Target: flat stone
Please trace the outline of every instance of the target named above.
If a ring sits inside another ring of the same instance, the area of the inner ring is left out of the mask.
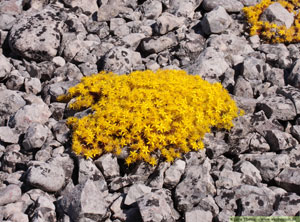
[[[212,221],[213,217],[212,213],[208,211],[198,210],[194,210],[192,211],[186,212],[185,215],[185,220],[186,222],[203,221],[201,220],[206,221]]]
[[[220,6],[218,6],[210,12],[205,14],[204,18],[203,18],[201,23],[203,31],[208,35],[213,34],[218,34],[224,32],[230,25],[232,21],[231,17],[229,16],[224,8]]]
[[[29,168],[27,174],[27,182],[33,186],[38,188],[47,192],[56,192],[60,190],[63,186],[65,182],[65,175],[64,171],[61,166],[59,166],[52,164],[44,163],[40,163]]]
[[[243,6],[243,5],[240,1],[236,0],[203,0],[202,6],[205,10],[210,11],[219,6],[221,6],[225,8],[227,12],[239,12],[242,10]]]
[[[277,184],[281,187],[290,192],[294,192],[298,194],[299,196],[300,192],[300,169],[296,168],[288,167],[284,169],[283,169],[278,176],[274,179]]]
[[[8,204],[13,203],[17,201],[21,198],[21,193],[22,195],[21,188],[19,186],[11,184],[12,185],[9,185],[5,188],[0,190],[0,206],[2,206]]]
[[[49,60],[56,56],[60,45],[61,35],[60,33],[63,32],[62,28],[64,23],[62,19],[57,12],[57,8],[49,6],[42,10],[34,13],[28,13],[17,20],[10,31],[9,40],[9,45],[12,50],[18,54],[26,58],[38,61],[42,61]]]
[[[130,187],[128,192],[125,198],[124,204],[129,205],[130,205],[136,202],[138,199],[139,198],[151,192],[151,188],[145,185],[138,183],[136,184],[134,184]]]
[[[5,126],[1,126],[0,129],[0,141],[7,143],[18,143],[19,139],[19,134],[13,129],[9,127]]]

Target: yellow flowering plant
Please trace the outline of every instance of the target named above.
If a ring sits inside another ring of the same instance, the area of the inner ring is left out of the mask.
[[[245,15],[249,24],[249,32],[250,36],[259,35],[264,42],[277,43],[295,43],[300,41],[300,15],[299,10],[300,4],[299,0],[273,0],[275,1],[267,0],[262,0],[261,2],[253,6],[246,7],[242,8]],[[280,26],[274,23],[271,23],[267,21],[261,21],[260,18],[261,15],[267,7],[276,2],[279,3],[290,12],[294,14],[294,23],[289,29],[285,26]]]
[[[152,165],[156,165],[160,157],[169,162],[192,150],[196,151],[205,148],[202,140],[205,134],[209,132],[212,127],[229,130],[233,127],[232,120],[239,115],[240,111],[234,101],[220,83],[212,84],[198,76],[189,75],[184,70],[159,70],[155,72],[147,70],[133,72],[128,75],[119,75],[109,72],[104,72],[83,78],[79,84],[69,89],[68,94],[59,96],[57,100],[66,102],[74,98],[69,104],[69,108],[77,110],[83,110],[90,107],[94,112],[81,118],[69,117],[67,122],[73,129],[72,144],[72,150],[78,155],[94,158],[104,153],[113,153],[119,156],[124,148],[129,152],[126,161],[127,165],[142,160]]]

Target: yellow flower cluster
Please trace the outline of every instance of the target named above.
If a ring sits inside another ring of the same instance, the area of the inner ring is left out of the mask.
[[[59,96],[58,101],[69,101],[73,98],[76,98],[74,102],[70,102],[69,108],[80,110],[91,107],[93,113],[81,118],[70,117],[67,122],[73,128],[72,148],[75,153],[90,157],[98,156],[104,153],[113,153],[119,156],[124,148],[128,150],[126,161],[128,165],[141,159],[154,166],[161,156],[169,162],[192,150],[196,151],[204,147],[202,140],[205,134],[210,131],[211,127],[224,128],[228,130],[233,126],[232,120],[238,116],[239,110],[234,101],[220,83],[211,84],[198,76],[192,76],[181,70],[159,70],[155,72],[148,70],[144,71],[135,71],[128,75],[117,75],[113,73],[102,72],[98,74],[82,78],[81,83],[69,89],[66,95]]]
[[[254,6],[244,7],[243,10],[245,14],[250,25],[250,36],[256,35],[260,35],[260,36],[264,41],[272,43],[294,43],[300,41],[300,15],[299,11],[300,1],[298,0],[273,0],[275,1],[267,0],[263,0]],[[294,14],[294,23],[289,29],[285,26],[279,26],[274,23],[270,23],[267,21],[260,21],[260,17],[266,8],[275,2],[279,3],[290,12]]]

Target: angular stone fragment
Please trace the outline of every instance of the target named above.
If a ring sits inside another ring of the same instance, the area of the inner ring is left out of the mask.
[[[76,7],[81,8],[85,13],[92,14],[99,10],[98,9],[97,0],[87,0],[89,1],[83,0],[63,0],[63,1],[66,5],[74,8]]]
[[[207,80],[217,80],[229,67],[228,63],[226,61],[222,52],[218,52],[212,47],[207,47],[206,49],[202,51],[198,58],[197,58],[193,64],[189,65],[186,69],[188,73],[192,74],[196,74]],[[218,63],[218,66],[214,65]]]
[[[210,162],[207,158],[202,164],[199,159],[194,161],[191,166],[188,166],[182,180],[177,186],[175,192],[175,198],[177,202],[177,209],[182,212],[185,212],[192,209],[193,205],[198,204],[205,195],[209,194],[214,195],[216,191],[216,189],[214,186],[212,178],[209,172],[211,168]]]
[[[19,139],[19,135],[15,130],[10,128],[11,127],[4,126],[2,127],[0,127],[0,141],[1,141],[5,143],[18,143]]]
[[[49,128],[45,126],[42,124],[37,123],[33,123],[27,128],[22,145],[25,150],[29,150],[34,149],[41,148],[44,143],[46,140],[50,132]]]
[[[49,60],[57,55],[58,49],[60,45],[61,35],[63,31],[63,22],[62,18],[58,12],[57,8],[53,6],[48,6],[42,10],[34,13],[29,13],[19,18],[10,31],[9,40],[9,44],[11,49],[18,54],[26,58],[38,61],[42,61]]]
[[[79,169],[78,182],[81,183],[89,179],[93,181],[103,181],[105,182],[103,174],[101,172],[92,161],[93,160],[88,159],[80,158],[78,163]],[[106,182],[105,185],[106,187]]]
[[[168,11],[173,14],[177,16],[182,16],[191,18],[194,16],[195,12],[195,11],[201,4],[203,0],[173,0],[169,3],[170,5]]]
[[[267,117],[269,118],[271,117],[276,119],[285,121],[288,120],[292,120],[295,118],[296,114],[296,110],[294,104],[290,99],[286,99],[285,97],[279,95],[277,96],[269,96],[264,98],[264,99],[257,103],[257,107],[259,110],[263,110]]]
[[[205,15],[201,23],[203,31],[208,35],[213,34],[218,34],[224,32],[230,25],[232,21],[232,18],[229,16],[224,8],[220,6],[219,6],[213,10]]]
[[[298,194],[299,196],[300,192],[300,169],[298,168],[288,167],[282,170],[278,176],[274,179],[277,184],[289,192],[294,192]]]
[[[242,185],[234,191],[237,199],[240,199],[240,204],[241,204],[240,208],[242,217],[243,216],[254,216],[258,215],[267,216],[273,213],[273,206],[275,202],[275,193],[270,189],[266,187],[258,187],[247,185]]]
[[[142,65],[142,61],[140,53],[131,50],[120,46],[121,47],[116,47],[112,49],[107,53],[106,54],[103,61],[104,65],[103,66],[104,70],[109,71],[111,71],[120,74],[124,74],[129,73],[133,70],[138,68],[138,67]]]
[[[102,155],[99,159],[98,159],[95,161],[94,162],[97,167],[101,170],[105,178],[111,179],[120,175],[120,169],[119,165],[117,161],[117,158],[110,153]]]
[[[12,185],[9,185],[5,188],[0,190],[0,206],[2,206],[11,203],[15,202],[21,198],[21,193],[22,195],[21,188],[19,186],[11,184]]]
[[[262,153],[270,151],[270,146],[267,142],[265,138],[260,134],[258,133],[254,133],[252,137],[250,142],[249,147],[252,153]]]
[[[206,221],[212,221],[213,216],[211,212],[207,211],[199,210],[191,210],[193,211],[186,212],[185,215],[185,220],[186,222],[203,221],[201,220]]]
[[[27,182],[33,186],[38,188],[47,192],[56,192],[60,190],[63,186],[65,182],[65,175],[64,171],[61,166],[60,166],[53,164],[43,163],[41,163],[30,167],[27,172]]]
[[[260,20],[263,21],[268,21],[268,22],[277,24],[279,26],[284,26],[288,29],[290,28],[294,21],[294,17],[293,13],[291,13],[286,9],[279,3],[275,2],[266,8],[260,17]]]
[[[242,183],[242,174],[237,172],[235,172],[228,170],[225,169],[221,171],[218,179],[216,182],[216,187],[219,189],[223,188],[227,189],[231,189],[238,186]]]
[[[262,179],[260,172],[251,162],[247,161],[240,161],[235,167],[235,169],[243,174],[242,179],[242,181],[246,184],[253,185],[257,185],[255,184],[261,183]]]
[[[175,36],[169,35],[165,35],[155,39],[150,38],[148,39],[144,39],[142,42],[142,48],[145,52],[150,53],[158,53],[175,45],[176,45],[177,42],[176,41]]]
[[[12,69],[13,67],[10,63],[8,59],[8,57],[7,59],[4,55],[0,54],[0,65],[1,63],[0,70],[0,79],[2,79],[8,76],[8,75]]]
[[[270,146],[271,150],[274,151],[278,151],[283,150],[296,146],[298,143],[289,133],[283,132],[279,130],[270,130],[266,132],[266,137],[265,135],[266,140]]]
[[[34,210],[32,218],[33,221],[46,221],[44,222],[56,221],[56,217],[55,206],[53,202],[50,197],[45,196],[41,196],[36,200],[35,204],[36,208]]]
[[[176,160],[165,172],[164,182],[164,186],[171,188],[175,187],[178,183],[179,182],[181,177],[184,172],[186,165],[186,163],[182,160],[178,159],[180,160]]]
[[[183,17],[178,17],[167,12],[164,12],[156,21],[155,29],[158,34],[163,35],[170,31],[171,31],[180,27],[184,24],[185,18]]]
[[[152,192],[142,196],[142,197],[138,199],[138,205],[142,218],[144,222],[159,221],[175,221],[172,217],[172,210],[165,198],[165,195],[162,195],[158,192]]]
[[[291,215],[295,215],[299,212],[300,204],[300,196],[295,194],[296,193],[285,193],[287,194],[283,194],[280,199],[278,205],[278,209],[279,211],[283,211],[286,215],[287,216]]]
[[[1,165],[2,171],[6,172],[11,173],[15,172],[17,168],[17,165],[21,165],[23,162],[23,154],[17,151],[6,151],[3,155],[1,159]]]
[[[159,17],[162,12],[163,9],[162,2],[157,0],[148,0],[143,3],[142,8],[143,16],[148,19],[155,19]]]
[[[210,11],[219,6],[221,6],[225,8],[227,12],[239,12],[243,8],[243,4],[240,1],[236,0],[203,0],[202,6],[205,10]]]
[[[290,85],[286,85],[288,86],[283,86],[279,88],[278,88],[276,92],[281,95],[282,95],[287,98],[293,101],[294,104],[296,108],[296,113],[299,114],[300,114],[300,89],[297,88]]]
[[[282,154],[276,155],[276,153],[266,152],[268,153],[258,154],[251,154],[241,155],[240,158],[244,160],[246,160],[252,163],[260,172],[261,176],[264,181],[269,181],[273,179],[279,174],[281,170],[289,166],[290,162],[289,160],[289,156],[286,154]]]
[[[97,221],[102,221],[105,217],[109,204],[106,200],[101,190],[97,185],[97,183],[89,179],[82,183],[77,185],[67,193],[63,197],[60,202],[60,205],[65,213],[69,215],[72,220],[77,221],[90,221],[88,220]]]
[[[151,188],[145,185],[138,183],[136,184],[135,184],[130,187],[128,192],[125,198],[124,204],[129,205],[130,205],[137,201],[138,199],[139,198],[151,192]]]
[[[233,92],[235,96],[246,98],[253,98],[253,90],[251,86],[251,83],[247,80],[241,76],[239,76],[235,84],[234,88],[234,92]]]

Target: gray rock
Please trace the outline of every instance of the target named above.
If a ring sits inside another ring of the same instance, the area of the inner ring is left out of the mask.
[[[13,15],[8,14],[4,13],[1,13],[0,16],[0,29],[7,31],[10,30],[14,23],[16,19],[17,18]]]
[[[290,28],[294,21],[294,17],[293,13],[291,13],[286,9],[279,3],[275,2],[266,8],[260,17],[260,20],[263,21],[268,21],[268,22],[277,24],[279,26],[286,26],[288,30]]]
[[[66,63],[65,59],[64,58],[60,56],[57,56],[53,58],[52,61],[57,67],[63,67]]]
[[[124,204],[129,205],[133,204],[134,203],[141,197],[151,192],[151,188],[143,184],[139,183],[135,184],[133,184],[129,189],[127,194],[125,198]]]
[[[189,74],[195,74],[200,75],[203,79],[210,80],[217,80],[229,67],[229,66],[225,60],[224,55],[222,52],[217,52],[214,48],[210,47],[208,47],[203,51],[202,51],[198,58],[195,60],[194,64],[189,65],[186,69]],[[215,64],[219,64],[216,67]]]
[[[64,3],[68,6],[73,8],[77,7],[82,9],[83,11],[84,12],[90,15],[98,11],[98,9],[97,0],[90,0],[86,1],[82,0],[63,0]]]
[[[142,218],[144,222],[157,221],[175,221],[172,217],[172,210],[165,198],[165,195],[161,195],[164,193],[156,191],[158,192],[154,192],[148,193],[139,198],[137,202]]]
[[[186,212],[185,215],[185,221],[187,222],[202,221],[200,220],[208,221],[212,221],[213,217],[212,213],[208,211],[198,210],[191,210],[193,211]]]
[[[162,2],[157,0],[148,0],[143,3],[142,8],[143,16],[148,19],[155,19],[159,17],[162,12],[163,9]]]
[[[266,97],[257,103],[257,106],[258,110],[263,110],[267,117],[269,118],[271,117],[276,119],[285,121],[288,120],[292,120],[295,118],[296,114],[296,110],[294,104],[290,99],[286,99],[285,97],[279,95],[277,96],[270,96]]]
[[[41,196],[36,200],[35,205],[35,207],[32,218],[32,221],[36,222],[43,221],[47,222],[56,221],[56,214],[55,209],[56,209],[52,199],[51,199],[46,196]]]
[[[245,58],[248,58],[250,53],[255,52],[244,37],[240,37],[234,34],[228,33],[230,34],[213,35],[207,40],[208,42],[208,46],[213,47],[216,51],[220,51],[224,53],[224,56],[227,62],[234,66],[238,65],[238,64],[243,62]]]
[[[127,7],[121,2],[116,3],[116,2],[113,1],[109,1],[109,4],[104,4],[98,9],[97,16],[97,21],[101,22],[108,21],[112,18],[113,18],[122,13],[126,13],[130,12],[130,9]]]
[[[129,49],[127,49],[123,47],[116,47],[111,49],[108,53],[106,53],[103,61],[104,65],[103,64],[103,69],[107,71],[111,71],[116,73],[118,74],[122,74],[129,73],[133,70],[137,69],[142,65],[142,61],[141,56],[139,52],[135,52]]]
[[[143,50],[148,53],[158,53],[172,47],[173,46],[175,46],[177,42],[174,35],[165,35],[156,39],[152,38],[148,38],[144,39],[143,40],[141,44]]]
[[[241,76],[239,76],[235,84],[234,88],[234,92],[233,92],[235,96],[246,98],[253,98],[253,90],[251,86],[251,83],[243,77]]]
[[[240,1],[236,0],[203,0],[202,6],[205,10],[210,11],[214,9],[219,6],[221,6],[225,8],[227,12],[240,12],[243,7],[243,5]]]
[[[75,186],[72,190],[64,195],[60,202],[60,205],[65,213],[69,215],[72,220],[77,221],[86,220],[101,221],[105,218],[107,211],[109,203],[106,201],[105,196],[99,188],[97,182],[88,179],[84,182]]]
[[[60,153],[62,154],[53,155],[53,157],[47,161],[48,163],[61,166],[63,169],[65,173],[65,180],[67,181],[71,180],[74,168],[74,161],[69,155],[65,153]]]
[[[171,31],[180,27],[184,24],[185,18],[183,17],[178,17],[174,15],[167,12],[163,12],[160,17],[156,19],[155,29],[158,34],[163,35],[170,31]]]
[[[300,101],[299,103],[300,95],[300,91],[299,89],[289,85],[285,86],[278,88],[277,93],[284,96],[289,99],[292,100],[295,106],[297,114],[300,114]]]
[[[7,151],[7,149],[3,155],[2,154],[1,167],[2,171],[9,173],[12,173],[16,171],[18,165],[22,164],[24,160],[23,156],[20,152],[16,151]]]
[[[242,177],[243,175],[241,173],[235,172],[225,169],[220,172],[218,180],[216,182],[216,187],[219,189],[225,188],[226,189],[231,189],[238,186],[242,183]]]
[[[24,212],[24,205],[22,201],[18,201],[18,202],[8,204],[2,207],[2,212],[3,218],[13,218],[15,214],[16,215]],[[27,220],[23,221],[25,222],[28,222],[28,219],[27,217]],[[18,221],[13,221],[16,222]],[[23,218],[22,216],[21,218]]]
[[[233,211],[237,209],[237,205],[235,197],[235,191],[230,189],[218,189],[218,191],[217,195],[214,199],[219,207],[223,209],[221,210],[231,210]]]
[[[283,150],[296,146],[298,143],[289,133],[283,132],[279,130],[271,130],[266,132],[266,137],[265,135],[266,140],[270,146],[271,150],[276,152],[277,151]]]
[[[9,61],[4,55],[0,54],[0,61],[1,65],[0,70],[0,79],[2,79],[8,76],[8,75],[12,70],[13,66],[11,65]]]
[[[103,174],[105,178],[110,179],[115,177],[120,176],[120,169],[116,156],[112,156],[114,155],[110,153],[102,155],[99,159],[98,159],[93,163],[100,169]]]
[[[151,187],[156,189],[160,189],[163,188],[164,180],[164,174],[167,169],[168,168],[170,164],[166,162],[162,162],[148,178],[146,184]]]
[[[260,174],[260,172],[251,162],[247,161],[242,161],[238,163],[237,163],[235,167],[235,170],[243,174],[242,178],[242,182],[246,184],[253,185],[253,186],[262,182],[262,178]]]
[[[27,173],[27,182],[31,185],[44,191],[49,192],[56,192],[60,190],[63,186],[65,183],[65,175],[64,171],[62,167],[58,165],[46,163],[42,163],[31,166],[28,170]]]
[[[165,172],[164,182],[164,186],[169,188],[171,189],[175,187],[179,182],[184,172],[186,165],[186,163],[182,160],[179,159],[175,161]]]
[[[300,196],[295,194],[296,193],[287,193],[281,196],[278,206],[278,210],[280,211],[282,211],[287,215],[285,216],[291,215],[295,215],[299,212],[300,202]],[[282,215],[284,215],[283,213]]]
[[[27,216],[25,213],[21,212],[17,212],[13,214],[8,217],[8,221],[15,222],[29,222],[28,214]]]
[[[122,40],[124,42],[134,50],[136,50],[136,49],[139,45],[143,38],[144,39],[146,36],[144,34],[140,33],[133,33],[129,34],[123,37]]]
[[[294,193],[300,194],[299,190],[300,186],[300,169],[291,167],[287,167],[283,169],[278,176],[274,179],[277,184],[289,192],[296,192]]]
[[[255,113],[251,116],[250,123],[253,127],[255,130],[257,132],[263,136],[265,136],[267,130],[271,130],[276,129],[283,131],[284,131],[284,129],[280,123],[275,119],[268,119],[265,114],[262,110]]]
[[[31,63],[25,61],[25,67],[27,72],[29,73],[30,77],[32,77],[40,79],[41,81],[45,81],[49,80],[54,77],[54,71],[56,67],[54,63],[50,61],[46,61],[39,63],[35,63],[34,61],[30,62]]]
[[[260,172],[261,176],[264,181],[269,181],[275,178],[281,171],[283,169],[289,166],[290,165],[289,156],[286,154],[280,154],[276,155],[276,153],[266,152],[268,153],[258,154],[247,154],[239,156],[242,160],[246,160],[252,163]]]
[[[215,216],[219,214],[219,207],[216,203],[214,199],[211,195],[206,195],[193,210],[194,210],[198,209],[207,211],[211,212],[213,216]]]
[[[52,127],[52,131],[55,138],[58,141],[62,144],[65,144],[68,140],[69,142],[70,130],[64,121],[59,121]]]
[[[241,216],[254,216],[258,215],[267,216],[273,213],[273,206],[275,202],[275,193],[270,189],[266,187],[259,187],[248,185],[243,185],[241,186],[235,190],[235,195],[237,199],[240,199],[240,204]]]
[[[17,201],[21,198],[21,193],[22,195],[21,188],[19,186],[10,184],[12,185],[9,185],[5,188],[0,190],[0,206],[2,206],[8,204],[13,203]]]
[[[6,143],[18,143],[19,139],[19,135],[15,130],[10,128],[11,127],[4,126],[2,127],[0,127],[0,141]]]
[[[215,9],[208,13],[207,12],[201,22],[202,28],[205,33],[205,34],[209,35],[212,34],[218,34],[223,32],[229,27],[232,22],[232,18],[228,15],[226,11],[222,6],[219,6],[215,8]]]
[[[11,71],[9,76],[8,77],[5,86],[6,84],[7,89],[14,90],[20,90],[23,85],[24,85],[24,81],[25,79],[19,71],[15,70],[14,70],[12,71]]]
[[[66,109],[66,104],[64,103],[54,102],[49,105],[49,108],[52,113],[52,118],[53,118],[58,121],[63,119],[64,113],[65,107]]]
[[[37,78],[25,78],[24,85],[25,85],[25,89],[26,93],[28,93],[37,94],[41,92],[42,86],[40,80]]]
[[[80,162],[78,164],[79,168],[78,183],[83,183],[87,180],[89,179],[93,181],[104,181],[105,183],[104,177],[101,172],[92,161],[91,159],[85,159],[80,157],[78,161]],[[105,185],[103,186],[106,186],[106,182]],[[106,188],[107,190],[107,187]]]
[[[260,134],[258,133],[254,133],[252,137],[249,146],[250,151],[251,149],[251,153],[262,153],[270,151],[270,146],[267,142],[265,138]]]
[[[60,47],[61,34],[63,31],[63,21],[61,17],[57,12],[57,8],[49,6],[40,11],[33,13],[28,13],[17,20],[10,31],[9,40],[9,44],[11,49],[18,54],[26,58],[38,61],[42,61],[49,60],[57,55],[59,45]]]
[[[285,86],[284,74],[284,70],[277,68],[272,68],[271,70],[267,70],[265,73],[265,75],[266,81],[267,81],[273,84],[274,85],[280,86],[281,87]]]
[[[13,114],[19,110],[21,108],[27,104],[21,96],[23,94],[16,92],[18,91],[6,90],[0,90],[0,99],[1,97],[0,104],[0,110],[1,122],[7,118],[12,114]]]
[[[284,44],[280,43],[281,44],[261,44],[258,48],[258,50],[263,52],[267,54],[266,58],[268,62],[272,64],[273,66],[278,67],[283,69],[288,68],[292,65],[292,62],[290,58],[290,53],[288,49]]]
[[[264,79],[265,78],[264,73],[266,70],[266,65],[264,61],[260,59],[258,59],[254,57],[248,57],[244,60],[242,70],[242,74],[246,80],[250,81],[251,82],[255,85],[257,85],[257,83],[262,83],[262,82]]]
[[[34,124],[30,124],[26,131],[22,145],[25,150],[29,150],[34,149],[41,148],[44,143],[46,140],[50,132],[49,128],[39,123],[32,123]]]
[[[168,10],[169,12],[177,16],[181,16],[186,17],[193,18],[194,14],[195,14],[195,10],[199,7],[202,2],[202,0],[191,0],[193,1],[187,0],[173,0],[168,3],[170,4]]]
[[[194,205],[198,204],[205,195],[209,194],[214,195],[216,191],[213,182],[210,172],[211,167],[209,159],[207,159],[202,163],[197,158],[194,163],[190,166],[188,166],[181,182],[177,186],[175,192],[175,198],[177,202],[177,209],[181,212],[185,212],[191,210]]]
[[[109,187],[110,191],[115,192],[123,188],[131,185],[135,183],[141,179],[141,176],[135,175],[131,175],[129,176],[117,177],[112,180],[109,185]]]

